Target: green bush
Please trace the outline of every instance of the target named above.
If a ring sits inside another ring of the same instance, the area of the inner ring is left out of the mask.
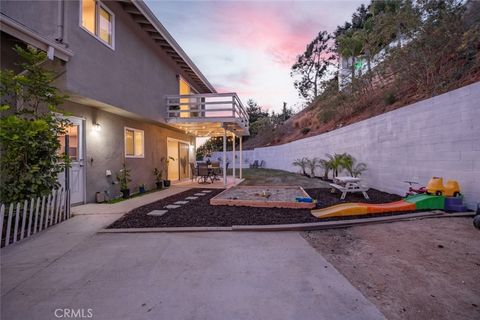
[[[302,127],[301,133],[305,135],[306,134],[310,132],[311,130],[311,128],[309,127],[304,127],[303,129]]]
[[[129,189],[128,184],[132,181],[130,178],[130,169],[127,168],[125,163],[123,163],[122,168],[117,174],[117,181],[119,182],[120,186],[120,190],[125,190]]]
[[[1,104],[2,117],[0,119],[0,148],[1,152],[0,167],[0,202],[9,203],[37,196],[49,194],[51,190],[60,187],[57,178],[58,174],[63,171],[68,164],[68,159],[63,155],[58,154],[61,145],[58,139],[59,135],[65,134],[69,122],[60,116],[56,107],[62,102],[64,97],[59,94],[56,88],[50,85],[54,75],[41,67],[40,63],[46,59],[45,53],[30,49],[25,50],[17,46],[15,50],[22,59],[20,65],[25,71],[16,76],[12,71],[2,71],[0,90],[2,99]]]
[[[390,91],[386,93],[385,93],[383,98],[385,105],[390,105],[396,102],[397,100],[394,92]]]
[[[323,108],[318,112],[318,119],[323,123],[327,123],[335,118],[336,112],[336,111],[331,108],[327,107]]]

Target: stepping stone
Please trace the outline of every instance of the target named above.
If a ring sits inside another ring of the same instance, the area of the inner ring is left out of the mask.
[[[163,208],[171,209],[175,209],[180,207],[182,205],[177,205],[171,204],[173,205],[167,205]]]
[[[198,197],[190,196],[185,198],[187,200],[194,200],[198,199]]]
[[[200,192],[205,193],[209,193],[213,191],[211,190],[203,190]]]
[[[190,201],[178,201],[173,204],[175,205],[181,205],[186,204]]]
[[[148,213],[147,214],[147,215],[152,216],[161,216],[168,212],[168,210],[154,210]]]
[[[196,193],[193,195],[198,196],[204,196],[207,194],[205,193]]]

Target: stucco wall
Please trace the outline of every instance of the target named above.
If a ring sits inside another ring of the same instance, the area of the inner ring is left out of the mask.
[[[95,192],[102,192],[106,190],[113,195],[119,195],[119,186],[111,183],[115,178],[116,173],[121,169],[124,159],[131,172],[131,179],[130,188],[132,192],[138,191],[138,186],[143,183],[147,189],[155,188],[153,169],[156,167],[160,168],[160,159],[167,156],[167,137],[187,141],[192,144],[196,143],[193,138],[179,132],[150,123],[126,118],[91,107],[70,102],[68,102],[61,108],[74,116],[84,118],[86,126],[85,130],[86,146],[85,158],[86,178],[86,202],[95,202]],[[145,158],[124,158],[124,127],[129,127],[144,130],[145,146]],[[99,123],[102,127],[98,133],[93,130],[93,123]],[[105,174],[107,169],[112,171],[112,177],[108,178]]]
[[[65,19],[64,42],[74,54],[66,65],[67,72],[57,80],[56,85],[63,90],[68,91],[70,96],[76,96],[83,97],[123,109],[153,120],[163,122],[166,113],[165,100],[165,95],[172,94],[178,94],[179,90],[177,75],[181,75],[193,85],[195,85],[171,58],[140,27],[122,8],[120,3],[113,1],[102,1],[115,14],[115,48],[111,49],[102,43],[80,26],[80,1],[65,1]],[[59,1],[37,1],[2,1],[0,11],[38,33],[54,40],[59,34],[57,27],[59,14]]]
[[[425,184],[432,176],[440,176],[446,179],[455,179],[459,181],[467,203],[472,209],[480,200],[480,81],[471,85],[350,125],[327,133],[278,146],[255,149],[253,158],[265,161],[268,168],[282,169],[295,172],[299,170],[291,164],[296,158],[307,157],[317,157],[324,158],[326,153],[340,153],[347,152],[368,165],[368,171],[364,173],[365,182],[371,187],[400,195],[404,194],[408,185],[402,181],[413,179]]]

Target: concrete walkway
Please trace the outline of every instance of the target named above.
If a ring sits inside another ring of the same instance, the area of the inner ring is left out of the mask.
[[[121,217],[121,214],[111,214],[105,215],[99,214],[94,216],[77,216],[53,226],[48,229],[36,234],[13,245],[1,249],[1,293],[2,297],[8,294],[9,292],[40,272],[47,269],[59,259],[67,254],[74,248],[83,242],[89,239],[99,230],[107,226],[117,219]]]
[[[186,191],[191,188],[187,186],[173,186],[169,188],[137,197],[112,204],[101,204],[91,203],[83,205],[72,207],[71,211],[73,215],[98,214],[123,214],[141,206],[145,205],[182,192]]]
[[[120,216],[110,214],[78,216],[2,251],[2,299],[1,319],[55,319],[55,309],[62,308],[91,310],[94,319],[259,319],[384,319],[379,311],[296,232],[243,233],[119,234],[94,234],[98,230]]]
[[[223,177],[218,180],[213,181],[213,184],[209,179],[209,182],[204,184],[200,182],[199,184],[197,180],[186,179],[182,181],[171,182],[173,186],[186,187],[200,189],[219,189],[230,188],[237,185],[241,184],[245,179],[239,179],[241,178],[232,179],[234,178],[230,175],[227,179],[227,185],[225,186],[223,181]]]

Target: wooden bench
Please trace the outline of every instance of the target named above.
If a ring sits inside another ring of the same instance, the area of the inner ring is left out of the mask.
[[[351,193],[360,192],[362,193],[365,199],[369,200],[369,197],[366,191],[370,188],[367,187],[353,182],[346,182],[345,186],[333,183],[329,183],[331,187],[338,190],[342,192],[341,198],[339,199],[344,200],[347,194],[347,193]]]

